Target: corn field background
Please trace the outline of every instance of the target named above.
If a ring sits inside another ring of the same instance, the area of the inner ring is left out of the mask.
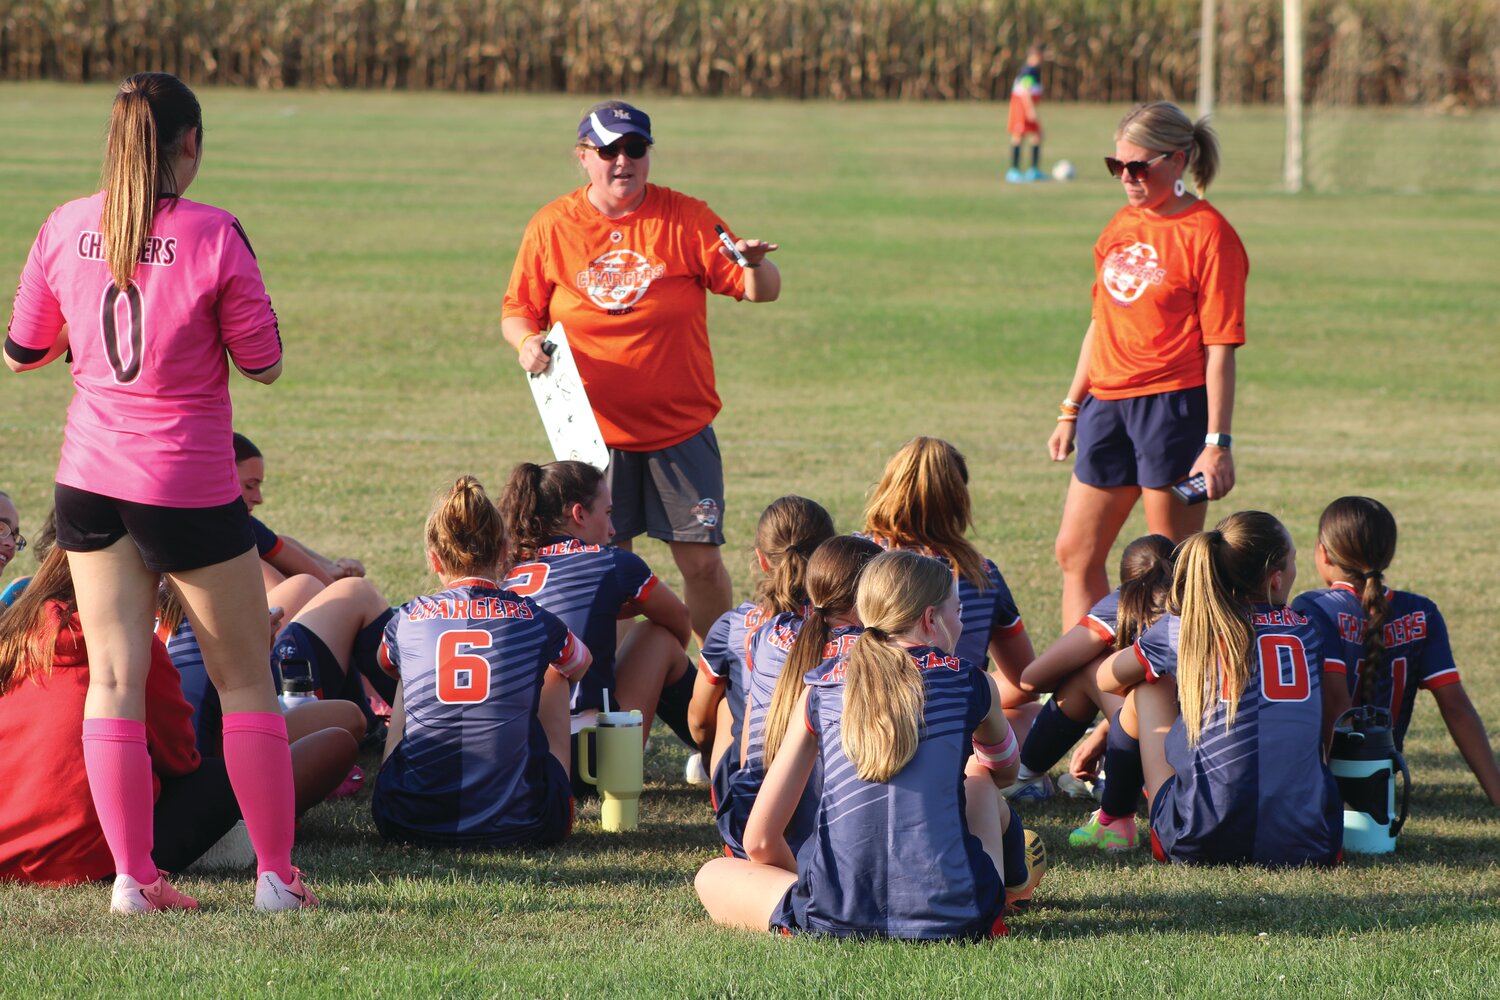
[[[618,93],[827,99],[989,100],[1005,96],[1032,37],[1049,41],[1053,58],[1044,73],[1049,99],[1100,102],[1194,98],[1198,71],[1199,1],[1193,0],[792,0],[754,5],[713,0],[213,0],[0,0],[0,80],[111,81],[145,68],[170,71],[192,83],[260,87],[423,89],[495,93]],[[1468,108],[1500,105],[1500,0],[1307,0],[1306,81],[1312,99],[1342,105],[1438,105]],[[1219,0],[1218,95],[1223,102],[1249,104],[1281,100],[1281,0]]]

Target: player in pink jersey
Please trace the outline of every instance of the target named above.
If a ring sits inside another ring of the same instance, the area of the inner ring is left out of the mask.
[[[249,518],[240,493],[231,444],[228,362],[257,383],[273,383],[282,370],[279,330],[250,243],[233,215],[182,197],[200,169],[203,145],[202,111],[192,91],[169,74],[145,73],[126,78],[115,97],[108,130],[104,192],[60,206],[43,224],[23,272],[4,349],[11,370],[38,368],[71,350],[75,396],[69,412],[56,488],[57,544],[68,553],[82,625],[92,642],[83,734],[85,771],[117,872],[111,908],[121,913],[196,906],[164,881],[152,858],[151,778],[144,723],[144,692],[158,579],[164,573],[183,600],[223,706],[225,763],[259,860],[254,903],[265,911],[317,905],[291,861],[294,826],[293,783],[285,722],[277,705],[265,658],[266,606]]]

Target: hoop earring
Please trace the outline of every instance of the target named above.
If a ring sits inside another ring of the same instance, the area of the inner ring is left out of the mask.
[[[1180,177],[1174,182],[1174,195],[1179,198],[1183,197],[1186,192],[1185,185]]]

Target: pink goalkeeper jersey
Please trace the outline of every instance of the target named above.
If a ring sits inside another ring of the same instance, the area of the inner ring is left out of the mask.
[[[276,319],[253,252],[236,218],[220,209],[179,198],[162,198],[133,279],[125,292],[116,288],[105,260],[100,223],[103,193],[60,206],[44,223],[30,252],[16,296],[9,336],[21,348],[50,348],[66,323],[76,392],[69,413],[56,482],[123,500],[162,506],[205,507],[229,503],[241,494],[233,457],[228,360],[251,372],[277,363],[282,349]]]

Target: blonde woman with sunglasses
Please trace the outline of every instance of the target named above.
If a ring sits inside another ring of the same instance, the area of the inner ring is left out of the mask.
[[[1077,454],[1054,551],[1063,575],[1062,621],[1066,630],[1111,590],[1105,564],[1115,539],[1138,499],[1143,501],[1148,531],[1178,541],[1203,528],[1208,506],[1174,494],[1179,484],[1192,500],[1215,500],[1226,495],[1236,483],[1231,443],[1236,348],[1244,343],[1244,307],[1248,260],[1239,236],[1221,214],[1202,197],[1219,169],[1219,140],[1205,118],[1194,122],[1173,103],[1161,101],[1136,106],[1120,122],[1106,167],[1121,183],[1127,204],[1111,220],[1095,245],[1096,272],[1091,320],[1047,450],[1056,463]]]

